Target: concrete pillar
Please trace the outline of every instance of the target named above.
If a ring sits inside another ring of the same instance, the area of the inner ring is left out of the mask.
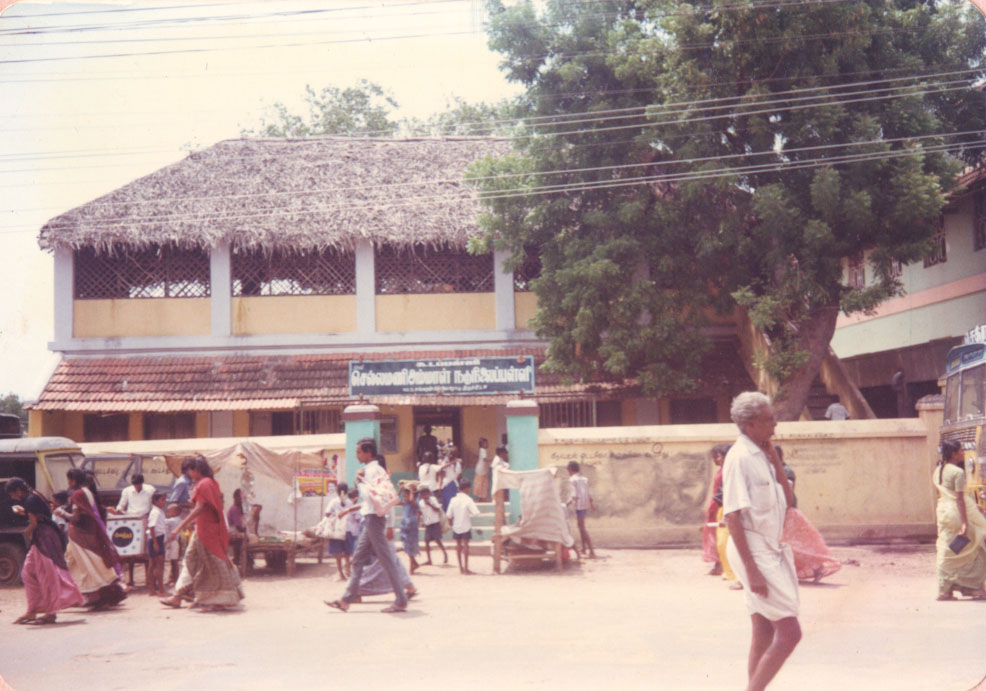
[[[937,462],[939,457],[938,446],[940,442],[941,430],[944,414],[944,395],[928,395],[920,399],[915,405],[919,418],[924,425],[927,431],[926,447],[927,451],[927,458],[932,459],[932,463]]]
[[[373,243],[366,239],[362,239],[357,242],[355,253],[356,297],[357,333],[364,336],[372,336],[376,331],[375,306],[375,259]]]
[[[377,406],[369,404],[353,404],[344,409],[342,415],[346,436],[345,449],[345,457],[341,460],[345,468],[339,469],[339,475],[344,477],[350,488],[355,487],[355,478],[360,465],[356,458],[356,445],[359,440],[365,438],[371,438],[375,440],[379,449],[380,441],[380,412]]]
[[[73,336],[74,328],[73,324],[74,316],[74,251],[67,247],[57,247],[54,252],[54,266],[53,270],[54,286],[54,341],[61,346],[68,342]]]
[[[510,469],[518,471],[535,470],[539,468],[538,440],[539,422],[539,408],[536,401],[528,399],[509,401],[505,410],[508,440],[508,448]],[[509,522],[516,522],[521,512],[519,491],[510,491]]]
[[[230,335],[232,330],[231,314],[232,283],[230,243],[222,242],[210,249],[210,283],[211,335],[225,337]]]
[[[495,251],[493,256],[494,268],[495,314],[496,330],[515,330],[515,314],[514,291],[513,272],[504,269],[504,263],[510,254],[504,251]]]

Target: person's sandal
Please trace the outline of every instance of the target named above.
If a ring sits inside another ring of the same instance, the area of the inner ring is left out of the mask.
[[[163,605],[171,608],[178,609],[182,608],[181,598],[176,597],[165,599],[160,599],[159,602]]]
[[[383,613],[399,613],[406,612],[407,608],[406,606],[399,606],[395,604],[387,607],[380,611]]]
[[[331,608],[339,609],[343,612],[347,612],[349,608],[349,603],[344,600],[336,600],[332,601],[324,601],[325,604]]]

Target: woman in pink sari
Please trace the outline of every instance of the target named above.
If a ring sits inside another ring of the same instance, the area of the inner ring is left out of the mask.
[[[191,512],[168,536],[169,541],[175,539],[190,523],[195,522],[195,531],[186,550],[182,566],[173,597],[161,600],[162,605],[180,609],[182,599],[192,600],[196,606],[205,611],[216,611],[235,605],[244,597],[238,572],[228,557],[229,536],[223,510],[223,499],[221,491],[206,460],[198,456],[188,470],[189,477],[196,483],[192,495],[194,507]]]
[[[60,530],[52,520],[50,507],[44,497],[30,487],[21,478],[13,478],[6,483],[6,492],[15,504],[15,512],[29,517],[29,524],[25,532],[30,547],[21,571],[27,602],[27,611],[15,620],[16,624],[36,623],[41,624],[55,623],[57,611],[70,607],[83,604],[83,595],[69,573],[64,554],[64,545]]]
[[[783,528],[782,541],[792,547],[798,580],[818,582],[823,578],[833,574],[841,569],[841,563],[831,555],[823,538],[819,532],[797,508],[797,501],[795,496],[795,504],[787,509]],[[793,492],[795,485],[794,471],[785,465],[785,471],[788,476]],[[783,464],[783,452],[780,446],[774,447]]]

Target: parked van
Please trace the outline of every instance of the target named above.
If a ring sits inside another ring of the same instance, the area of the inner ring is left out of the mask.
[[[70,468],[83,466],[84,456],[76,443],[64,437],[23,437],[0,440],[0,585],[12,585],[19,582],[20,571],[28,546],[22,534],[27,525],[27,518],[14,513],[5,488],[7,479],[19,477],[50,499],[55,492],[68,489],[66,474]]]

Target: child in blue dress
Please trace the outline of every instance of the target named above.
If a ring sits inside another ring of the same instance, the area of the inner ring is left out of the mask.
[[[409,559],[409,574],[414,574],[419,565],[415,558],[419,552],[418,534],[420,518],[420,513],[415,494],[410,487],[404,487],[401,492],[402,506],[403,511],[400,529],[403,548]]]

